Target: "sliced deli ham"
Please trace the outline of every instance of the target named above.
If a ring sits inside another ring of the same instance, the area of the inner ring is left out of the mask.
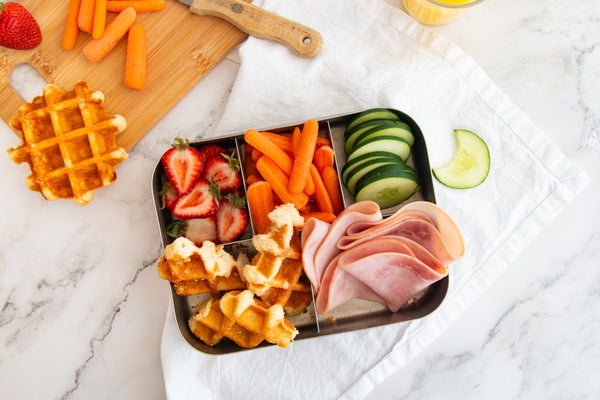
[[[339,215],[324,234],[325,225],[314,228],[318,223],[309,223],[309,231],[302,233],[303,249],[303,259],[307,275],[311,274],[314,280],[313,287],[317,294],[316,301],[317,312],[323,314],[348,301],[357,298],[384,303],[394,312],[398,310],[410,299],[429,286],[447,275],[446,265],[464,256],[464,241],[456,225],[448,215],[435,204],[426,202],[415,202],[403,207],[390,217],[383,219],[378,206],[371,202],[357,202]]]
[[[396,312],[414,296],[435,282],[445,277],[447,273],[440,273],[430,268],[415,257],[399,253],[379,253],[361,259],[353,263],[342,266],[343,270],[370,288],[385,301],[390,311]]]
[[[310,218],[305,223],[302,230],[301,235],[302,261],[305,273],[312,285],[314,290],[317,291],[320,283],[320,278],[317,273],[314,261],[314,256],[321,243],[329,231],[330,224],[315,218]]]

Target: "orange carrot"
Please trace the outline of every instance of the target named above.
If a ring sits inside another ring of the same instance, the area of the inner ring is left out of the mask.
[[[252,146],[263,154],[267,155],[272,160],[287,174],[291,172],[293,161],[288,154],[287,154],[279,147],[271,141],[263,134],[253,129],[249,129],[244,136],[244,141]]]
[[[134,23],[129,29],[127,45],[126,66],[125,65],[124,84],[130,88],[140,90],[144,88],[146,76],[146,43],[145,28],[140,23]]]
[[[148,12],[159,11],[165,8],[166,4],[165,0],[108,0],[106,8],[108,12],[120,12],[129,7],[134,8],[136,12],[141,13]]]
[[[263,153],[257,149],[255,148],[254,148],[251,155],[251,158],[255,164],[257,160],[261,157],[262,157]]]
[[[259,175],[255,174],[251,174],[247,176],[245,180],[246,181],[246,185],[248,186],[254,183],[259,181],[263,181],[263,180]]]
[[[106,6],[107,0],[95,0],[94,18],[93,21],[92,38],[96,39],[100,38],[104,32],[106,20]]]
[[[306,183],[309,172],[309,167],[312,163],[317,139],[319,126],[317,120],[311,119],[304,123],[302,134],[302,140],[299,145],[297,153],[294,160],[294,164],[290,176],[290,184],[289,189],[290,193],[295,194],[302,192]],[[315,181],[315,188],[317,184]]]
[[[70,0],[69,7],[65,29],[63,36],[62,45],[63,49],[67,50],[71,50],[75,46],[77,39],[79,31],[78,22],[77,23],[81,0]]]
[[[244,147],[245,153],[251,154],[254,148],[249,144],[247,143],[246,142]]]
[[[300,128],[296,126],[293,131],[292,134],[292,142],[293,152],[296,156],[302,137]]]
[[[271,141],[287,153],[291,155],[293,154],[293,148],[292,137],[288,134],[281,134],[265,131],[260,132],[265,136]]]
[[[326,145],[331,147],[332,145],[332,143],[330,139],[326,137],[320,136],[317,137],[316,147],[318,147]]]
[[[334,168],[330,166],[326,166],[321,173],[321,177],[330,199],[332,204],[334,214],[338,215],[342,212],[344,208],[339,186],[339,182],[338,175]]]
[[[274,208],[272,189],[269,183],[265,181],[257,181],[247,187],[246,195],[248,204],[255,233],[264,233],[270,222],[268,215]]]
[[[244,156],[244,170],[245,176],[254,175],[258,175],[258,171],[256,169],[255,163],[252,159],[251,154],[246,153]]]
[[[333,213],[334,211],[332,203],[326,188],[322,179],[317,169],[312,162],[309,165],[309,170],[315,184],[315,189],[314,198],[318,206],[319,211]]]
[[[245,142],[253,146],[255,150],[266,155],[288,175],[290,175],[292,171],[294,162],[290,156],[278,146],[274,143],[264,134],[253,129],[249,129],[244,136]],[[304,192],[309,196],[314,193],[314,184],[311,178],[307,183]]]
[[[319,172],[322,173],[323,169],[328,166],[333,168],[334,162],[335,157],[333,148],[326,145],[318,147],[315,151],[314,159],[313,161]]]
[[[95,6],[95,0],[81,0],[78,16],[78,26],[81,31],[91,34],[93,30],[93,26]]]
[[[332,223],[335,219],[336,217],[333,213],[320,211],[305,213],[301,214],[301,215],[304,219],[305,223],[309,218],[315,218],[328,223]]]
[[[83,53],[91,62],[99,62],[104,56],[110,52],[118,42],[127,32],[130,27],[134,22],[137,14],[133,8],[129,7],[117,15],[117,17],[105,28],[105,32],[101,38],[92,40],[85,45],[83,49]]]
[[[308,202],[308,197],[305,193],[301,192],[297,194],[291,194],[288,190],[289,181],[288,177],[283,170],[276,165],[269,157],[263,155],[257,162],[257,168],[265,180],[269,183],[276,194],[283,203],[290,203],[294,205],[296,209],[302,209]]]

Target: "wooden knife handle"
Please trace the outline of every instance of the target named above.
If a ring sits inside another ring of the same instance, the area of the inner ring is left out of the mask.
[[[273,40],[286,45],[302,57],[315,57],[322,47],[322,37],[316,30],[269,12],[259,7],[241,0],[195,0],[190,8],[191,12],[200,15],[211,15],[224,19],[246,33],[256,37]]]

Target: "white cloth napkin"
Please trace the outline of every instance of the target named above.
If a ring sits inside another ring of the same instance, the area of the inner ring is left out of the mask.
[[[262,7],[317,29],[323,36],[323,48],[315,59],[300,59],[283,45],[250,37],[240,49],[241,67],[218,131],[222,135],[245,132],[249,127],[258,129],[295,124],[310,118],[324,118],[351,113],[373,107],[390,107],[403,111],[414,118],[424,132],[432,167],[445,165],[456,149],[452,129],[463,128],[477,132],[488,144],[492,160],[491,172],[483,184],[473,189],[457,190],[434,183],[437,203],[453,217],[462,231],[467,247],[466,257],[450,266],[450,288],[445,301],[433,314],[416,321],[295,342],[287,350],[274,346],[222,356],[206,355],[188,346],[178,333],[171,309],[165,323],[161,353],[166,389],[169,399],[302,399],[363,398],[379,383],[422,351],[483,292],[532,240],[586,185],[588,178],[555,148],[538,128],[511,103],[469,56],[448,40],[416,23],[400,10],[381,2],[357,0],[266,0]]]

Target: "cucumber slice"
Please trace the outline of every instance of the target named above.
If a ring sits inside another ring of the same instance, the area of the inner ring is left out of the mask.
[[[396,154],[405,162],[410,156],[411,147],[406,140],[396,136],[379,136],[365,140],[358,146],[356,146],[348,156],[346,161],[349,162],[360,156],[371,152],[380,151],[387,151]]]
[[[372,120],[356,126],[352,129],[345,132],[344,137],[344,149],[347,155],[349,154],[357,137],[361,135],[361,134],[390,121],[386,120]]]
[[[406,140],[408,144],[412,147],[414,143],[414,136],[411,131],[408,125],[402,123],[402,125],[391,126],[389,125],[382,125],[371,129],[359,135],[354,142],[354,146],[358,146],[361,142],[372,137],[388,135],[391,136],[397,136],[402,138]]]
[[[356,201],[370,200],[376,202],[383,209],[395,206],[410,198],[418,189],[416,175],[411,167],[407,166],[410,169],[400,169],[393,165],[384,165],[370,171],[359,180],[356,185]]]
[[[454,188],[462,189],[471,188],[480,185],[487,177],[490,167],[490,157],[489,150],[485,142],[477,135],[471,131],[456,129],[454,131],[457,141],[457,150],[452,160],[445,166],[433,169],[434,176],[444,185]]]
[[[355,190],[357,182],[364,176],[369,172],[381,166],[392,165],[399,169],[406,169],[410,168],[401,160],[397,159],[373,159],[361,165],[357,168],[355,168],[348,174],[347,178],[347,182],[345,185],[348,190],[350,194],[355,195],[356,194]]]
[[[340,174],[341,178],[343,184],[346,185],[347,180],[347,176],[356,168],[360,168],[360,166],[367,162],[377,159],[382,160],[393,160],[397,161],[402,162],[402,159],[396,154],[390,152],[384,151],[374,151],[376,152],[371,152],[358,157],[345,164],[342,169]]]
[[[414,137],[411,139],[410,127],[402,121],[382,120],[376,120],[368,121],[357,126],[345,133],[345,144],[344,149],[347,155],[350,153],[356,144],[359,138],[363,137],[368,132],[374,132],[386,128],[398,127],[398,131],[403,128],[410,133],[398,134],[401,136],[405,136],[409,142],[414,142]]]
[[[374,108],[362,112],[355,116],[348,124],[346,130],[350,130],[354,127],[367,121],[378,119],[393,120],[398,120],[400,119],[397,114],[390,110],[386,108]]]

